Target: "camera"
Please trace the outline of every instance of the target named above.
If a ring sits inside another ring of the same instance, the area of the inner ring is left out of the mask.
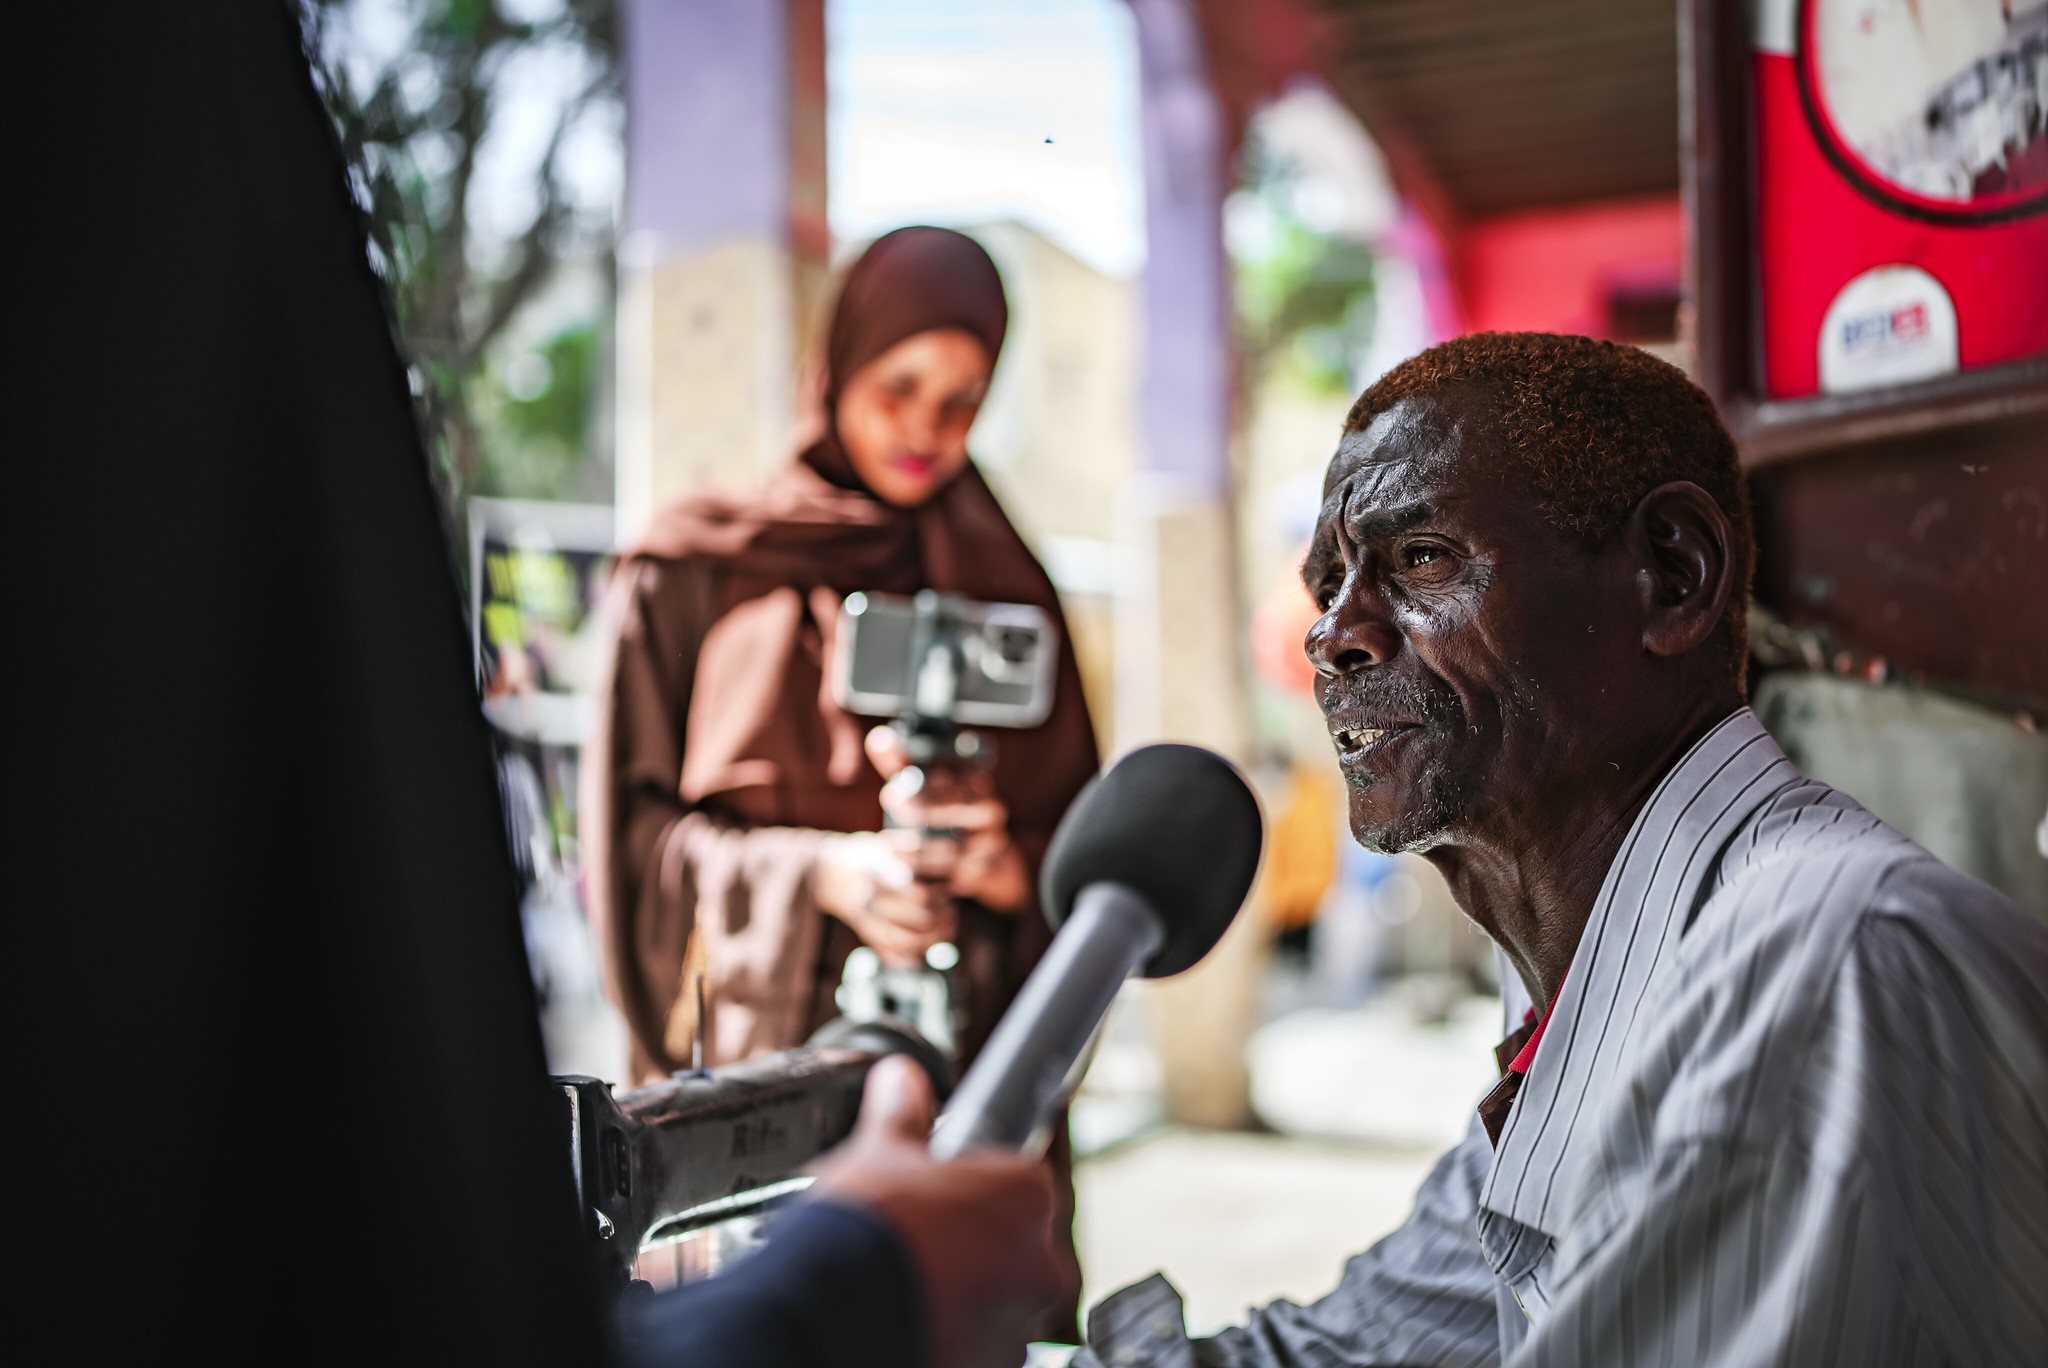
[[[1029,728],[1045,722],[1053,703],[1059,632],[1045,610],[1026,604],[981,602],[926,590],[913,597],[863,592],[849,595],[842,604],[833,681],[836,700],[851,713],[894,718],[908,732],[956,729],[962,726]]]
[[[969,727],[1027,728],[1042,724],[1051,713],[1056,683],[1058,632],[1050,615],[1034,605],[980,602],[927,590],[913,597],[861,592],[843,600],[831,677],[836,701],[850,713],[890,718],[912,764],[890,783],[922,786],[928,766],[982,766],[991,760],[989,743]],[[954,1054],[962,1020],[952,976],[959,958],[956,946],[933,945],[922,966],[891,966],[865,946],[849,956],[836,1000],[852,1021],[906,1021],[948,1058]],[[927,837],[950,834],[927,827]]]

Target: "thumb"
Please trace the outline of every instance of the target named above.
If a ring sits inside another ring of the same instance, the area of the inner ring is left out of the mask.
[[[923,1145],[929,1135],[936,1109],[932,1085],[921,1066],[905,1055],[890,1055],[874,1064],[866,1078],[858,1129],[865,1136]]]
[[[871,763],[884,780],[892,778],[909,764],[909,755],[902,738],[892,725],[883,724],[870,730],[864,740],[864,749]]]

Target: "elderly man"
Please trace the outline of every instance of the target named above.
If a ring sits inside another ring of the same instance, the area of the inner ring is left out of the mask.
[[[1744,705],[1745,617],[1752,534],[1732,444],[1706,397],[1675,369],[1636,350],[1571,336],[1479,334],[1405,362],[1357,401],[1328,474],[1305,584],[1324,612],[1306,640],[1360,843],[1427,857],[1539,1007],[1498,1049],[1502,1073],[1463,1143],[1438,1162],[1404,1227],[1349,1263],[1335,1292],[1308,1308],[1281,1301],[1212,1341],[1186,1341],[1173,1288],[1158,1276],[1114,1296],[1091,1319],[1093,1352],[1109,1365],[1854,1364],[2041,1364],[2048,1349],[2048,933],[1993,890],[1943,865],[1839,792],[1800,775]]]

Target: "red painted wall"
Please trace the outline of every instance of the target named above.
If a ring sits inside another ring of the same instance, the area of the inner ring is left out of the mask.
[[[1681,278],[1682,217],[1679,199],[1674,196],[1615,201],[1561,210],[1528,211],[1465,225],[1452,246],[1467,327],[1472,331],[1523,330],[1604,334],[1609,294],[1617,287],[1675,287]]]

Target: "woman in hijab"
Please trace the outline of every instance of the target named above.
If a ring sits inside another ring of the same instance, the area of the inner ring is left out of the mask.
[[[995,265],[971,238],[923,226],[879,238],[847,272],[825,341],[821,432],[754,495],[694,494],[661,513],[615,575],[609,608],[618,633],[585,775],[583,838],[591,907],[609,989],[630,1025],[634,1082],[677,1069],[700,1036],[707,1064],[797,1045],[835,1013],[833,996],[849,951],[865,942],[887,961],[915,964],[938,941],[955,943],[965,1018],[961,1053],[970,1058],[1041,953],[1049,934],[1034,901],[1037,867],[1056,822],[1099,763],[1084,697],[1063,629],[1053,711],[1040,727],[998,734],[994,761],[945,816],[959,837],[926,842],[901,830],[884,833],[883,779],[865,737],[881,719],[849,716],[834,700],[827,672],[842,598],[856,590],[908,595],[927,588],[982,601],[1036,604],[1064,626],[1053,588],[969,460],[965,444],[1005,336],[1008,309]],[[924,814],[896,811],[916,831]]]

